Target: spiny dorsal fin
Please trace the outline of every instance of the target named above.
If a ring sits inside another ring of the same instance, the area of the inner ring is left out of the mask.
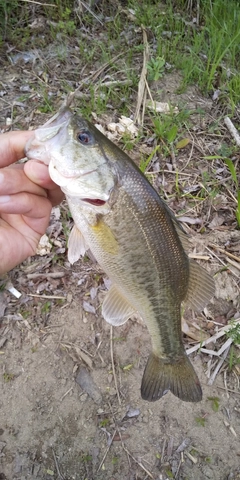
[[[71,231],[68,241],[68,259],[71,264],[75,263],[80,257],[80,256],[84,256],[84,255],[88,248],[87,247],[83,236],[76,226],[77,225],[74,225]]]
[[[109,291],[104,299],[102,309],[102,314],[105,320],[112,325],[117,326],[124,324],[136,311],[119,291],[115,285],[112,285]]]
[[[209,302],[214,295],[215,291],[214,281],[212,277],[208,274],[209,273],[193,260],[189,260],[190,264],[190,273],[188,291],[185,300],[190,308],[192,308],[197,311],[201,311]]]
[[[182,229],[180,225],[176,219],[174,219],[174,225],[181,242],[184,249],[187,254],[189,253],[190,248],[190,244],[188,236],[184,230]]]

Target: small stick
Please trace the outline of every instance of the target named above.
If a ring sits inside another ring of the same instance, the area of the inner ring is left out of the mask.
[[[72,387],[61,397],[60,401],[62,401],[73,389],[73,387]]]
[[[186,350],[187,355],[189,355],[209,343],[214,342],[224,335],[228,331],[232,328],[232,325],[227,325],[223,327],[218,331],[218,332],[211,337],[205,340]],[[236,319],[236,324],[240,324],[240,319]]]
[[[144,112],[144,106],[146,98],[146,88],[147,68],[147,64],[149,60],[149,48],[146,31],[143,25],[142,24],[143,40],[144,49],[143,56],[143,64],[139,82],[138,85],[138,93],[137,104],[134,116],[134,123],[136,123],[136,121],[141,125],[143,124]],[[142,114],[140,117],[140,113],[141,107],[142,105]]]
[[[207,255],[194,254],[191,253],[187,255],[189,256],[187,257],[195,259],[208,261],[211,258],[209,257],[211,256]]]
[[[124,444],[123,443],[123,448],[127,454],[131,457],[134,462],[141,467],[150,478],[154,479],[153,475],[147,470],[141,462],[138,462],[128,450]]]
[[[183,462],[182,457],[183,452],[181,452],[181,458],[180,458],[176,473],[174,478],[176,479],[174,480],[177,480],[180,469]]]
[[[54,451],[52,448],[52,451],[53,455],[56,468],[59,479],[60,480],[64,480],[64,478],[61,473],[59,468],[56,456]]]
[[[124,445],[121,433],[119,429],[113,412],[112,407],[110,403],[107,404],[109,404],[109,408],[112,414],[115,426],[121,441],[122,448],[124,449]],[[129,467],[130,469],[131,467],[131,463],[130,461],[128,452],[125,452],[127,456]]]
[[[194,457],[187,451],[185,451],[186,456],[195,464],[197,464],[198,460]]]
[[[163,463],[165,450],[167,440],[166,439],[165,437],[163,444],[161,455],[161,459],[160,460],[161,464]]]
[[[97,474],[99,472],[105,460],[108,453],[113,442],[113,440],[117,430],[115,430],[113,434],[109,444],[105,452],[101,462],[100,462],[99,466],[97,470]]]
[[[219,262],[220,263],[227,269],[229,269],[232,274],[237,277],[238,280],[239,276],[240,275],[238,275],[232,270],[230,268],[228,265],[229,264],[224,263],[224,261],[220,258],[218,257],[220,256],[216,255],[217,254],[206,245],[205,247]]]
[[[228,259],[228,263],[233,266],[239,270],[240,270],[240,264],[239,264],[236,262],[230,259]]]
[[[234,429],[231,425],[230,423],[225,420],[224,419],[224,423],[227,428],[229,428],[229,429],[234,436],[237,437],[237,435]]]
[[[66,272],[54,272],[50,273],[50,272],[48,273],[37,273],[27,274],[27,278],[29,279],[46,278],[51,278],[56,279],[64,277],[66,274]]]
[[[228,388],[228,392],[235,394],[240,395],[240,392],[233,390]],[[218,385],[216,385],[216,388],[220,389],[225,391],[225,387],[222,387]],[[205,383],[204,385],[206,385]]]
[[[240,257],[237,256],[223,249],[217,245],[213,244],[210,243],[209,245],[213,248],[217,250],[222,253],[238,262],[240,262]]]
[[[99,17],[91,10],[87,3],[82,0],[80,2],[89,13],[103,26],[103,24]]]
[[[226,377],[226,373],[227,373],[225,369],[224,373],[223,378],[224,376],[224,384],[226,392],[226,393],[228,399],[230,397],[228,391]]]
[[[31,293],[27,294],[27,296],[35,297],[39,298],[50,299],[61,299],[66,300],[66,297],[53,295],[49,295],[33,294],[29,294]]]
[[[119,405],[121,405],[121,399],[119,393],[116,376],[114,361],[113,354],[113,328],[111,325],[110,330],[110,348],[111,358],[112,368],[114,380]]]
[[[224,122],[229,131],[234,139],[238,147],[240,147],[240,138],[239,134],[237,130],[231,121],[229,117],[225,117],[224,120]]]
[[[230,344],[229,346],[225,351],[222,357],[219,361],[215,369],[208,382],[208,385],[212,385],[217,375],[217,374],[222,366],[226,358],[230,348]]]
[[[28,3],[31,3],[43,6],[50,6],[56,8],[57,6],[57,5],[45,3],[38,2],[34,0],[20,0]]]

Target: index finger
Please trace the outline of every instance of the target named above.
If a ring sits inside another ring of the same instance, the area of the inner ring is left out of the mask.
[[[27,142],[31,136],[33,136],[34,131],[14,131],[6,133],[0,135],[0,168],[7,166],[25,157],[24,149]]]

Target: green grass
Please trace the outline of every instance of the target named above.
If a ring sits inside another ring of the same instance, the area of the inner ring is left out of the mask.
[[[0,0],[0,23],[1,41],[16,41],[20,47],[26,47],[31,41],[32,31],[30,26],[34,19],[41,15],[52,19],[52,24],[48,23],[45,29],[45,38],[53,41],[59,33],[68,38],[73,37],[81,38],[81,26],[100,28],[101,36],[94,40],[94,34],[90,42],[86,37],[79,41],[82,45],[81,54],[91,62],[98,49],[103,49],[100,56],[102,61],[115,51],[125,47],[127,52],[141,46],[142,40],[139,35],[138,45],[134,44],[129,48],[128,35],[132,40],[134,30],[142,25],[152,32],[148,35],[151,57],[148,63],[149,80],[158,80],[166,71],[166,64],[171,69],[179,69],[182,73],[182,89],[191,83],[197,83],[203,92],[211,92],[218,88],[223,94],[233,110],[240,99],[240,75],[238,67],[240,59],[240,4],[234,0],[207,0],[200,2],[200,18],[199,25],[192,22],[195,12],[189,12],[186,8],[186,2],[168,0],[160,4],[147,0],[141,1],[133,0],[129,1],[127,7],[131,7],[135,14],[135,21],[131,21],[127,15],[114,5],[99,4],[99,11],[94,12],[103,19],[104,13],[108,18],[101,27],[92,14],[83,10],[81,14],[73,9],[71,0],[59,0],[47,2],[53,6],[41,5],[36,5],[34,11],[31,3],[14,0],[10,3],[6,0]],[[38,38],[34,38],[35,44]]]
[[[74,9],[70,0],[49,0],[52,6],[33,4],[26,2],[0,0],[0,46],[4,48],[5,42],[17,51],[48,48],[50,46],[61,67],[54,72],[51,63],[45,62],[41,74],[41,83],[30,75],[30,86],[38,96],[37,108],[39,113],[52,115],[56,108],[56,96],[50,94],[52,86],[57,78],[59,91],[58,106],[62,93],[66,94],[83,82],[82,97],[76,101],[77,111],[86,118],[92,119],[92,112],[99,116],[107,113],[111,117],[123,115],[134,117],[138,85],[143,63],[143,41],[142,26],[146,30],[150,55],[147,65],[148,82],[154,100],[162,100],[161,82],[168,83],[169,73],[179,79],[174,93],[184,92],[190,84],[197,86],[206,97],[218,91],[219,114],[207,125],[206,134],[222,135],[222,114],[228,113],[233,116],[240,99],[240,75],[239,71],[240,51],[240,4],[235,0],[201,0],[200,5],[199,25],[193,22],[196,12],[187,9],[185,0],[166,0],[160,3],[149,0],[129,0],[122,10],[115,2],[99,2],[94,12],[100,19],[101,23],[90,13],[83,8],[81,12]],[[153,156],[161,158],[161,165],[180,155],[179,150],[187,146],[192,125],[191,115],[199,113],[199,123],[206,112],[198,110],[189,111],[184,104],[178,104],[179,114],[174,113],[174,104],[171,104],[172,111],[167,115],[150,112],[146,109],[143,129],[136,139],[130,139],[127,134],[119,141],[126,151],[137,150],[139,145],[148,137],[155,137],[151,154],[143,153],[140,162],[140,168],[144,173],[150,167]],[[194,196],[181,192],[181,179],[176,171],[175,190],[172,196],[185,197],[196,202],[209,198],[212,203],[223,187],[215,179],[214,168],[208,167],[200,180],[203,186]],[[227,186],[235,198],[235,211],[238,228],[240,225],[240,188],[233,158],[236,151],[231,147],[227,153],[223,144],[218,152],[231,175],[231,181]],[[32,30],[31,23],[41,15],[48,20],[43,31],[39,33]],[[96,78],[91,76],[105,64],[109,64]],[[129,7],[135,16],[129,16]],[[27,95],[24,103],[29,104]],[[69,76],[65,73],[69,67]]]
[[[223,161],[227,166],[231,175],[233,183],[235,186],[235,199],[236,207],[235,214],[237,221],[238,228],[240,228],[240,183],[235,166],[232,160],[229,158],[224,157],[220,156],[205,156],[207,157],[203,157],[207,160],[213,160],[218,159],[223,160]],[[233,151],[232,151],[228,149],[227,152],[233,154]],[[224,148],[222,151],[224,152]]]
[[[211,92],[218,89],[226,93],[232,108],[240,101],[240,75],[238,66],[240,59],[240,4],[234,0],[224,1],[226,0],[207,0],[200,3],[200,26],[191,22],[194,15],[188,15],[186,8],[181,8],[181,2],[168,1],[160,8],[150,1],[141,2],[136,5],[135,0],[131,2],[133,10],[135,7],[138,24],[150,28],[152,33],[155,37],[156,51],[150,62],[155,62],[155,58],[164,58],[172,67],[181,70],[183,75],[182,84],[182,89],[192,83],[197,83],[203,92]]]

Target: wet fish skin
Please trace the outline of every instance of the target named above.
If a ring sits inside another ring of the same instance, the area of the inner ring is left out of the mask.
[[[75,261],[89,247],[96,259],[113,283],[103,303],[102,313],[105,319],[113,325],[121,325],[136,311],[147,325],[152,341],[152,350],[144,372],[141,389],[142,398],[154,402],[169,390],[184,401],[200,401],[202,397],[201,387],[197,376],[184,350],[181,329],[181,303],[189,296],[192,304],[201,307],[212,297],[214,290],[212,278],[194,262],[190,261],[184,247],[186,242],[185,235],[173,214],[148,181],[129,157],[86,120],[70,113],[64,112],[65,120],[61,123],[61,115],[57,122],[61,125],[50,141],[44,137],[44,128],[35,143],[39,153],[40,146],[47,151],[50,162],[49,171],[53,180],[60,185],[66,196],[76,226],[69,237],[69,257]],[[34,149],[29,145],[26,150],[29,157],[34,159]]]

